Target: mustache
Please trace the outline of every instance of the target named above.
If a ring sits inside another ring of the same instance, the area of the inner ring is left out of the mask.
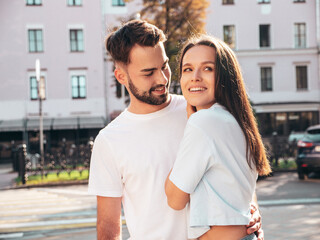
[[[156,85],[151,88],[150,87],[150,92],[155,91],[155,89],[163,87],[167,88],[169,84],[167,83],[166,85],[160,84]]]

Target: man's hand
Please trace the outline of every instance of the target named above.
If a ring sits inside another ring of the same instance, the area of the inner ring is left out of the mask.
[[[261,220],[261,216],[256,204],[255,203],[251,203],[251,219],[248,225],[247,226],[247,234],[250,234],[255,233],[257,236],[258,240],[264,240],[264,233],[261,227],[262,223]]]
[[[186,107],[187,113],[188,118],[194,113],[198,110],[195,109],[197,108],[193,106],[188,103],[187,104],[187,109]]]

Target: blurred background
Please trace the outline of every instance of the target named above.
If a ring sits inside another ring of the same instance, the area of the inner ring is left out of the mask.
[[[309,204],[307,196],[320,203],[319,185],[319,180],[302,186],[296,179],[306,179],[309,173],[320,169],[320,127],[311,127],[319,124],[320,118],[320,0],[152,0],[0,0],[0,167],[0,188],[10,188],[26,184],[36,184],[53,181],[73,180],[79,182],[87,180],[92,144],[97,133],[127,107],[129,100],[127,90],[114,79],[114,65],[104,46],[104,40],[107,34],[131,19],[143,19],[155,24],[164,31],[168,39],[165,45],[172,72],[171,93],[181,94],[177,68],[177,55],[182,44],[188,37],[201,33],[209,33],[223,40],[235,51],[241,66],[248,94],[266,147],[274,170],[298,171],[298,175],[274,178],[271,185],[265,180],[258,195],[273,199],[276,193],[279,197],[298,198],[298,203]],[[290,189],[310,189],[308,193],[302,191],[296,196],[289,190],[287,195],[281,190],[273,188],[276,184],[289,179],[294,182]],[[19,231],[8,223],[8,215],[0,215],[0,233]],[[89,198],[88,205],[89,226],[95,226],[95,199]],[[297,166],[297,158],[317,160],[317,166],[304,162]],[[3,196],[2,211],[9,207],[7,203],[15,194],[8,197]],[[63,189],[46,191],[50,194],[68,194]],[[277,231],[282,231],[280,216],[271,216],[270,224],[276,219],[280,220]],[[73,196],[85,196],[85,188],[81,188],[82,193],[75,191]],[[306,209],[302,206],[298,222],[302,219]],[[319,223],[312,222],[310,230],[314,232]],[[266,227],[267,232],[271,237],[274,232]],[[266,204],[282,205],[281,201]],[[23,198],[26,193],[22,191],[18,198]],[[307,236],[297,234],[297,240]],[[285,239],[275,236],[269,239]],[[69,208],[61,209],[64,214]],[[62,215],[61,220],[70,216]],[[283,216],[291,212],[291,207]]]

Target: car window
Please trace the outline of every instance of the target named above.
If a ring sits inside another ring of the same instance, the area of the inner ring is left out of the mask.
[[[308,130],[307,133],[306,137],[311,140],[314,141],[320,141],[320,129],[311,129],[313,130]]]

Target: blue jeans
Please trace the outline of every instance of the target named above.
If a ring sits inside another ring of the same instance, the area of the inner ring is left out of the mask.
[[[256,240],[257,238],[255,234],[254,233],[249,235],[248,235],[241,239],[242,240]]]

